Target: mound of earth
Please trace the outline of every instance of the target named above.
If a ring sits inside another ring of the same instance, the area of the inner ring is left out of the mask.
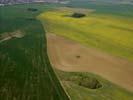
[[[69,81],[72,82],[80,86],[91,89],[97,89],[101,87],[102,87],[102,85],[97,79],[93,77],[88,77],[90,76],[86,77],[88,76],[78,75],[79,74],[75,75],[69,78],[71,79],[65,81]]]

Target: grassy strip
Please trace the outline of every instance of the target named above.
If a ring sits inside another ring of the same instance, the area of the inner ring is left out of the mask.
[[[82,100],[80,99],[85,100],[132,100],[133,98],[133,94],[132,92],[128,92],[128,91],[124,89],[119,87],[120,86],[115,85],[112,83],[94,74],[89,73],[75,72],[64,72],[57,70],[59,76],[63,83],[65,88],[70,96],[71,96],[72,100]],[[102,87],[95,89],[88,88],[81,85],[78,83],[83,82],[83,83],[88,80],[86,79],[90,79],[88,84],[92,84],[93,85],[95,81],[92,81],[92,79],[97,79],[100,83],[102,86]],[[84,81],[82,80],[80,79],[84,79]]]

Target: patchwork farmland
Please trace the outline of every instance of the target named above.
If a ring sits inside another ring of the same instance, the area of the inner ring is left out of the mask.
[[[126,3],[122,4],[120,3],[116,4],[104,2],[104,0],[99,1],[95,0],[71,0],[70,2],[64,3],[39,3],[25,4],[2,6],[0,8],[0,77],[0,100],[133,100],[133,91],[132,84],[133,86],[133,81],[131,77],[133,72],[132,65],[133,67],[133,42],[132,37],[133,27],[132,29],[133,24],[132,13],[133,9],[131,5]]]
[[[96,10],[89,12],[91,10],[84,12],[86,15],[86,16],[82,18],[74,18],[70,16],[72,16],[74,12],[80,12],[80,9],[77,9],[77,11],[67,8],[61,8],[60,10],[52,11],[41,14],[40,17],[42,20],[44,25],[47,30],[47,32],[52,33],[63,36],[67,38],[71,39],[87,46],[90,46],[119,57],[124,58],[129,60],[133,60],[133,41],[132,39],[133,35],[132,33],[133,29],[132,30],[133,23],[132,25],[133,21],[132,18],[128,18],[128,20],[125,19],[125,18],[118,16],[111,15],[97,14]]]
[[[133,96],[132,91],[132,87],[133,81],[131,75],[133,71],[132,68],[133,52],[132,29],[133,23],[132,25],[133,19],[129,16],[122,16],[110,13],[111,14],[105,15],[105,12],[101,13],[97,12],[97,9],[91,9],[71,8],[66,7],[62,7],[55,10],[43,13],[38,17],[42,22],[47,32],[48,48],[49,57],[51,62],[54,67],[60,70],[66,71],[68,72],[62,72],[57,70],[57,72],[64,85],[65,88],[72,99],[75,100],[87,99],[88,100],[101,100],[105,99],[120,100],[132,100]],[[105,78],[110,81],[110,82],[98,76],[99,75]],[[98,83],[101,83],[102,87],[99,87]],[[97,87],[97,84],[99,88],[91,88],[93,87]],[[91,74],[93,73],[98,75]]]

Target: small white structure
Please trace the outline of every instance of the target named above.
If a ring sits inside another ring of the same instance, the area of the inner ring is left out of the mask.
[[[42,3],[46,1],[43,0],[38,0],[36,1],[33,2]]]
[[[0,4],[0,6],[5,6],[5,4]]]
[[[60,4],[67,4],[71,1],[61,1]]]

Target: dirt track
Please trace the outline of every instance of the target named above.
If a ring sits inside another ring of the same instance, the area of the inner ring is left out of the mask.
[[[124,59],[118,58],[96,50],[95,49],[86,47],[71,40],[66,39],[60,36],[57,36],[53,34],[47,33],[48,52],[48,53],[50,60],[54,67],[55,67],[58,69],[65,71],[76,71],[89,72],[97,74],[113,82],[114,83],[119,85],[129,90],[133,91],[133,77],[132,79],[133,73],[133,62],[130,62]]]
[[[8,33],[9,32],[1,34],[0,35],[0,43],[4,42],[5,41],[9,40],[13,38],[20,38],[24,37],[24,32],[23,34],[20,30],[16,30],[16,31]]]

